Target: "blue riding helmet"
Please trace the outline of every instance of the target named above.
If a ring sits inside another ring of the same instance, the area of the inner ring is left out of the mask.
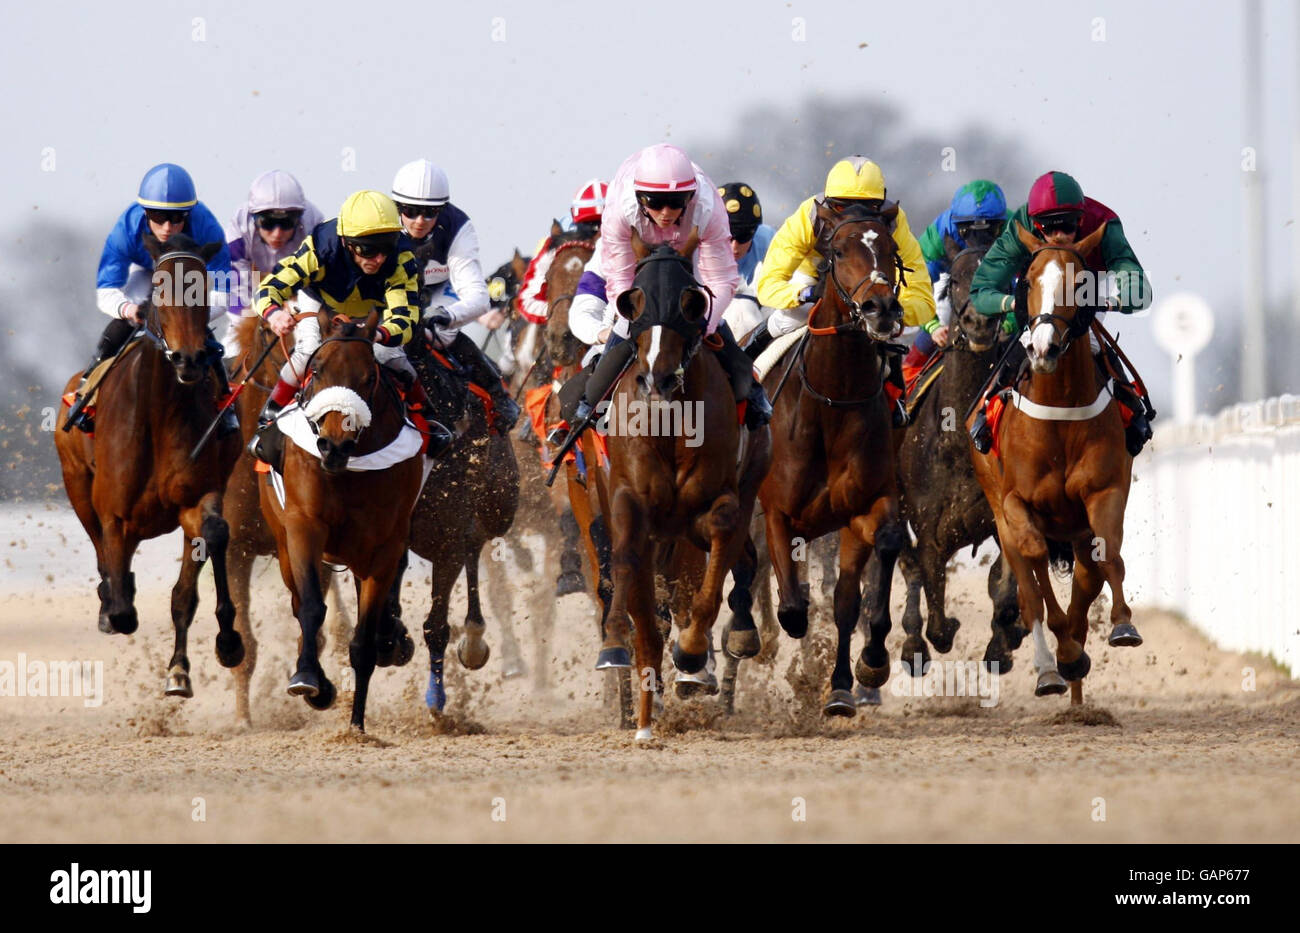
[[[963,185],[955,194],[951,203],[951,215],[953,223],[963,223],[981,219],[1002,221],[1006,218],[1007,209],[1005,196],[1001,188],[995,183],[985,180],[976,180]]]
[[[140,185],[136,202],[147,209],[176,210],[187,210],[194,207],[197,202],[195,186],[189,174],[180,166],[169,163],[162,163],[151,168],[145,175]]]

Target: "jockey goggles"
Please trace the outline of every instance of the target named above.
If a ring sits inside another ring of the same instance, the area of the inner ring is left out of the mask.
[[[377,234],[365,237],[352,237],[345,240],[347,246],[353,253],[362,258],[372,258],[379,255],[390,255],[396,250],[398,235],[394,234]]]
[[[694,191],[656,192],[638,191],[636,196],[639,204],[647,210],[661,210],[667,208],[684,210],[694,195]]]
[[[1081,215],[1077,213],[1069,213],[1067,214],[1043,215],[1034,219],[1035,226],[1045,234],[1064,232],[1073,234],[1078,231],[1081,221]]]
[[[266,211],[255,215],[258,226],[263,230],[268,231],[279,229],[292,230],[297,227],[302,215],[302,211]]]
[[[184,224],[187,220],[189,216],[189,210],[174,210],[146,209],[145,213],[151,223],[160,224],[168,223],[173,224]]]
[[[397,205],[399,213],[403,216],[409,218],[421,218],[431,219],[436,218],[442,209],[443,205],[423,205],[403,203],[399,202]]]

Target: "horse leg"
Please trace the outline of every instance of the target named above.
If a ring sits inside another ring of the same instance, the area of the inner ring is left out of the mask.
[[[93,505],[93,484],[94,474],[88,470],[68,467],[63,470],[66,490],[74,511],[91,541],[95,550],[97,570],[101,579],[97,587],[97,594],[100,600],[100,608],[98,616],[98,630],[106,634],[112,634],[114,630],[109,620],[108,609],[110,590],[104,560],[102,554],[103,529]]]
[[[638,697],[636,742],[644,742],[653,739],[652,720],[655,699],[661,692],[663,637],[656,621],[654,570],[652,563],[643,552],[635,567],[628,566],[623,575],[623,587],[634,624]],[[620,586],[616,583],[614,601],[618,603]],[[616,569],[616,581],[620,572]]]
[[[402,580],[408,564],[407,552],[404,548],[397,557],[393,579],[385,598],[376,634],[376,665],[381,666],[405,666],[414,656],[414,644],[402,620],[401,594]],[[361,581],[357,580],[358,613],[359,615],[363,589]],[[336,601],[340,590],[335,587]],[[333,575],[336,584],[338,575]]]
[[[1065,693],[1068,685],[1058,669],[1057,657],[1047,643],[1044,621],[1045,596],[1042,592],[1043,580],[1051,589],[1048,574],[1048,555],[1046,542],[1031,522],[1023,502],[1015,494],[1006,496],[1000,515],[995,508],[995,518],[1002,550],[1012,569],[1016,580],[1020,617],[1028,626],[1033,640],[1037,677],[1035,695],[1040,697]]]
[[[718,497],[709,511],[697,524],[701,537],[710,540],[710,550],[704,576],[690,604],[690,624],[680,632],[673,650],[673,660],[678,669],[687,673],[697,673],[705,668],[712,643],[711,630],[721,606],[723,584],[729,570],[737,561],[747,541],[746,531],[741,521],[738,498],[733,493]]]
[[[1016,579],[1007,556],[999,550],[999,559],[991,564],[988,579],[988,593],[993,605],[994,614],[991,626],[991,635],[983,660],[986,670],[997,673],[1008,673],[1013,667],[1013,653],[1029,632],[1019,623],[1020,616],[1017,595]]]
[[[762,649],[762,640],[755,624],[752,612],[754,596],[752,591],[758,564],[758,554],[754,541],[746,534],[741,551],[731,571],[733,582],[727,601],[732,613],[724,627],[722,638],[723,650],[727,657],[737,661],[743,659],[756,657]]]
[[[349,646],[349,659],[354,672],[355,682],[350,727],[360,732],[365,732],[365,713],[369,684],[377,663],[379,630],[388,614],[387,605],[396,569],[405,552],[405,542],[402,541],[402,554],[393,553],[386,558],[377,558],[376,566],[392,568],[361,580],[358,602],[358,618]]]
[[[478,670],[485,665],[490,656],[490,647],[484,639],[485,623],[480,604],[478,582],[478,566],[482,543],[475,539],[466,550],[463,558],[467,582],[467,614],[462,637],[458,640],[457,651],[458,660],[467,670]]]
[[[564,508],[559,516],[563,545],[560,555],[560,572],[556,578],[556,596],[559,597],[583,591],[584,585],[579,547],[580,531],[579,525],[572,508]]]
[[[611,529],[613,536],[611,551],[611,565],[613,590],[604,624],[604,639],[597,663],[597,669],[632,667],[627,646],[631,635],[632,621],[628,611],[629,591],[634,576],[644,573],[648,580],[650,610],[646,620],[658,630],[654,617],[655,607],[653,588],[654,565],[649,554],[648,523],[642,506],[630,489],[621,489],[614,493],[612,502]]]
[[[956,634],[960,627],[960,621],[946,614],[946,592],[948,555],[944,553],[945,549],[936,541],[931,541],[921,551],[919,559],[923,569],[923,584],[925,589],[928,619],[925,637],[941,655],[950,652]]]
[[[296,670],[290,679],[286,692],[293,696],[301,696],[315,708],[326,709],[335,699],[335,691],[320,665],[318,636],[326,613],[319,563],[325,537],[323,529],[296,524],[284,528],[285,542],[280,549],[282,574],[290,584],[301,634]]]
[[[768,550],[773,570],[777,579],[779,601],[777,615],[780,626],[790,637],[801,639],[807,633],[808,621],[808,599],[800,584],[796,562],[794,558],[789,517],[771,508],[765,515]]]
[[[853,672],[849,661],[852,632],[857,625],[862,601],[861,581],[863,570],[872,554],[872,548],[853,531],[850,526],[840,531],[839,564],[834,593],[833,611],[837,630],[836,658],[831,677],[831,692],[823,711],[826,716],[852,717],[856,715],[857,701],[853,693]]]
[[[901,651],[901,663],[904,669],[914,677],[921,677],[929,668],[931,659],[928,645],[921,632],[922,624],[920,609],[920,598],[924,577],[924,570],[914,547],[907,545],[900,554],[898,564],[907,587],[905,605],[901,624],[906,636]],[[869,590],[866,595],[869,600],[875,597]],[[864,627],[864,636],[868,634]]]
[[[513,620],[513,603],[510,578],[506,570],[504,559],[497,559],[495,547],[486,562],[487,589],[490,604],[495,616],[500,620],[501,630],[503,676],[508,679],[525,676],[527,672],[515,631]],[[527,560],[519,555],[531,556],[524,542],[512,536],[509,540],[516,556],[521,573],[528,573],[524,568]]]
[[[443,676],[444,657],[450,634],[448,619],[450,595],[463,566],[460,562],[451,559],[450,554],[459,552],[459,548],[444,547],[441,553],[433,553],[431,563],[431,606],[423,627],[424,636],[430,657],[430,675],[425,697],[426,706],[433,712],[440,712],[445,708],[446,698]]]
[[[244,661],[233,669],[236,712],[236,722],[251,727],[250,687],[257,660],[257,641],[252,629],[250,609],[250,587],[254,554],[246,541],[234,540],[227,552],[227,576],[230,589],[231,600],[235,608],[234,625],[244,647]]]
[[[884,641],[891,630],[890,601],[893,572],[899,554],[907,540],[907,533],[899,517],[897,499],[891,496],[883,496],[877,499],[867,515],[853,517],[850,527],[859,539],[874,549],[877,560],[870,564],[865,587],[869,597],[861,609],[868,626],[868,639],[862,650],[854,671],[857,680],[865,687],[880,688],[889,678],[889,658]],[[842,549],[849,536],[841,536]],[[841,559],[841,574],[846,565]],[[860,585],[856,577],[853,586]],[[855,618],[846,621],[857,623]]]
[[[127,531],[122,520],[113,518],[103,523],[103,573],[108,582],[107,595],[107,615],[111,631],[128,635],[134,633],[138,627],[138,617],[134,604],[135,587],[134,576],[130,569],[131,560],[140,541]]]
[[[1086,539],[1074,543],[1075,564],[1073,575],[1071,599],[1067,611],[1067,625],[1072,638],[1081,645],[1085,644],[1088,627],[1088,610],[1104,585],[1104,577],[1097,563],[1092,556],[1092,543]],[[1076,705],[1082,703],[1082,680],[1071,681],[1071,704]]]
[[[200,522],[195,520],[195,510],[188,510],[181,515],[181,525],[183,530],[181,570],[171,595],[171,613],[174,630],[174,650],[168,665],[165,690],[165,695],[189,698],[193,696],[187,647],[187,634],[198,604],[197,579],[204,560],[205,545],[200,533]]]
[[[234,624],[236,612],[229,586],[227,567],[227,557],[230,536],[228,524],[221,512],[221,495],[214,492],[205,497],[200,505],[202,517],[200,528],[212,564],[216,599],[215,612],[219,629],[216,639],[216,652],[220,665],[229,668],[237,668],[244,661],[245,651],[242,638]]]
[[[1111,613],[1112,630],[1107,640],[1112,647],[1135,647],[1142,644],[1142,638],[1132,620],[1132,614],[1123,591],[1125,565],[1120,553],[1123,536],[1123,522],[1127,499],[1127,490],[1119,487],[1111,487],[1089,498],[1085,505],[1091,527],[1095,537],[1089,546],[1098,549],[1097,565],[1109,586],[1113,603]]]

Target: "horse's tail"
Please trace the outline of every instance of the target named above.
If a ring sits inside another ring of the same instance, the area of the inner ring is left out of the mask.
[[[1059,578],[1066,579],[1072,575],[1074,560],[1074,554],[1072,544],[1048,538],[1047,540],[1049,565],[1053,573]]]

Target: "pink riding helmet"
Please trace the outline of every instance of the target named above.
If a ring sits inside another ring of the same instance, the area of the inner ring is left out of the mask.
[[[697,190],[696,176],[691,160],[680,148],[669,144],[662,143],[648,147],[642,151],[633,180],[634,190],[652,192],[680,192]]]

